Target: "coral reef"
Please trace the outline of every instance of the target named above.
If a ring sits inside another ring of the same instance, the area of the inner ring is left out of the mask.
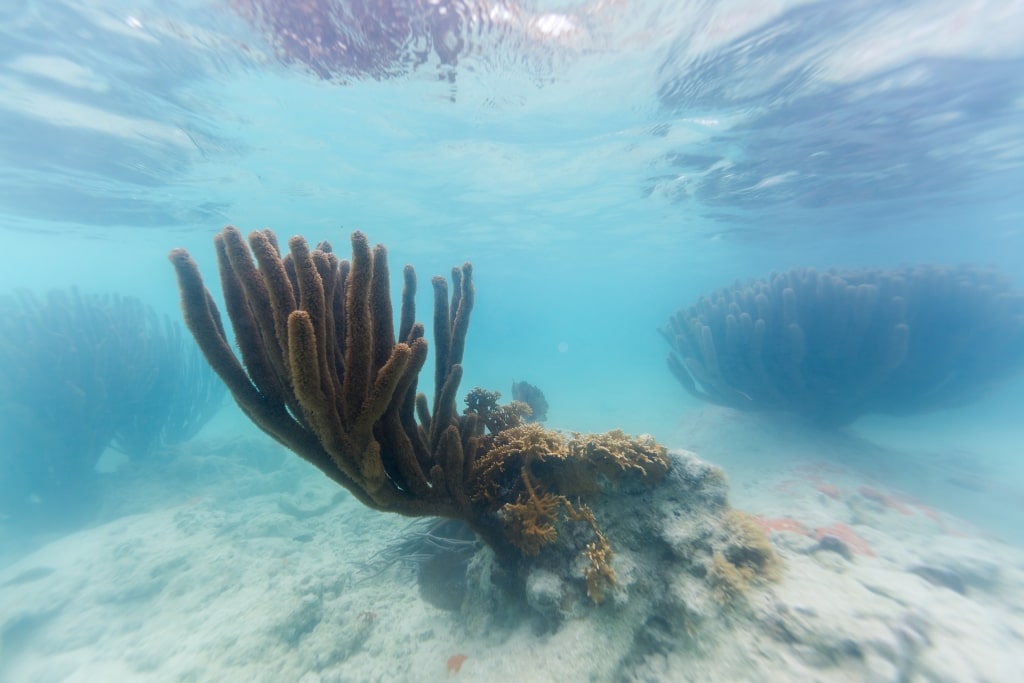
[[[782,562],[755,518],[730,508],[725,474],[686,451],[676,450],[664,453],[665,468],[657,485],[650,487],[624,485],[630,473],[624,470],[617,483],[603,479],[602,493],[583,505],[567,500],[544,508],[550,515],[545,524],[554,528],[554,541],[541,543],[529,562],[516,567],[518,585],[524,586],[524,596],[501,590],[503,569],[492,558],[478,555],[469,566],[467,593],[461,611],[468,629],[483,632],[523,620],[537,632],[553,632],[576,620],[593,618],[594,604],[608,609],[617,631],[631,632],[642,641],[651,625],[673,642],[685,640],[705,622],[725,623],[729,614],[752,609],[751,599],[782,576]]]
[[[225,389],[180,329],[134,297],[92,295],[72,289],[51,291],[42,299],[24,290],[0,299],[0,436],[0,513],[16,519],[21,526],[47,528],[80,524],[88,520],[98,504],[97,463],[108,446],[120,450],[134,460],[146,459],[162,445],[181,443],[195,435],[221,405]]]
[[[675,377],[691,394],[705,401],[747,410],[783,410],[795,412],[825,426],[840,426],[868,413],[902,415],[956,406],[968,402],[1024,362],[1024,296],[1014,291],[1007,280],[990,271],[966,267],[912,266],[893,269],[833,270],[796,269],[720,290],[675,314],[661,331],[673,349],[667,361]]]
[[[526,421],[537,422],[543,422],[547,420],[547,416],[549,405],[545,396],[541,389],[536,386],[524,381],[513,381],[511,392],[513,400],[524,403],[530,407],[530,414]]]
[[[477,386],[466,395],[465,400],[467,406],[465,414],[475,414],[484,427],[491,433],[496,433],[508,428],[517,426],[526,421],[532,421],[532,409],[528,404],[515,400],[507,404],[499,404],[500,392],[485,390]]]
[[[220,316],[194,261],[183,249],[169,255],[178,275],[185,321],[212,367],[224,380],[239,406],[261,429],[348,489],[369,508],[412,516],[434,516],[464,521],[509,568],[559,539],[559,527],[572,523],[570,497],[580,506],[612,487],[652,487],[669,469],[664,449],[648,437],[630,438],[621,432],[568,438],[523,420],[530,408],[521,403],[498,405],[498,394],[477,388],[467,396],[467,410],[459,416],[454,404],[462,374],[461,362],[475,297],[470,264],[452,270],[452,295],[444,278],[433,277],[434,387],[432,403],[417,388],[417,377],[428,356],[423,324],[415,323],[416,272],[406,266],[397,336],[393,325],[386,250],[380,244],[372,250],[362,232],[352,234],[352,260],[339,260],[325,241],[312,250],[301,236],[290,239],[290,254],[281,254],[275,235],[268,230],[250,233],[248,244],[237,229],[228,226],[215,239],[224,297],[242,359],[231,350]],[[601,543],[601,532],[592,521],[576,522],[588,528],[591,549],[581,548],[601,576],[611,576],[601,565],[611,553]]]

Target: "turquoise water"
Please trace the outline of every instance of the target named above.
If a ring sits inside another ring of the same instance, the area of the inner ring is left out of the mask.
[[[187,246],[212,278],[211,235],[225,223],[344,243],[354,228],[389,247],[393,264],[414,263],[423,280],[467,259],[476,265],[479,300],[467,356],[467,384],[507,390],[514,378],[532,380],[550,395],[552,423],[588,431],[615,426],[668,438],[679,416],[694,405],[664,369],[665,342],[655,332],[671,312],[718,286],[796,266],[851,267],[927,262],[990,265],[1021,281],[1022,54],[1014,39],[1024,22],[1017,3],[992,2],[961,9],[954,3],[747,3],[525,4],[504,30],[481,31],[454,67],[433,61],[383,81],[356,71],[320,80],[300,63],[281,64],[267,35],[246,24],[228,3],[135,4],[36,2],[5,9],[0,208],[8,258],[0,289],[79,287],[135,294],[160,310],[174,313],[177,292],[164,254],[170,247]],[[544,33],[545,15],[576,28]],[[996,418],[1013,393],[977,418]]]
[[[797,266],[852,267],[931,262],[994,266],[1019,282],[1021,245],[1022,57],[1014,36],[1024,20],[1016,3],[992,2],[961,9],[954,3],[747,3],[525,4],[502,30],[479,31],[455,66],[432,61],[382,81],[356,69],[319,79],[300,63],[280,63],[266,33],[247,25],[228,3],[131,4],[38,2],[5,9],[2,221],[9,257],[0,289],[77,286],[135,294],[162,311],[174,313],[176,292],[164,255],[170,247],[187,246],[212,277],[211,235],[225,223],[344,243],[353,228],[390,247],[393,263],[413,263],[424,280],[468,259],[476,265],[479,299],[467,357],[467,384],[507,389],[515,378],[539,383],[550,397],[552,423],[586,431],[616,426],[666,437],[691,402],[664,368],[665,343],[655,332],[671,312],[720,285]]]
[[[464,390],[479,385],[509,394],[513,380],[540,385],[551,404],[548,425],[575,430],[650,433],[671,446],[687,447],[687,425],[705,406],[685,392],[666,368],[667,345],[657,331],[673,312],[720,286],[797,267],[889,267],[909,263],[962,264],[994,268],[1024,289],[1024,3],[1018,1],[710,2],[496,2],[451,9],[464,26],[462,50],[454,57],[429,46],[419,65],[392,54],[387,69],[305,62],[264,24],[246,21],[247,2],[43,0],[9,3],[0,11],[0,229],[5,246],[0,292],[77,288],[136,296],[162,315],[178,317],[177,290],[167,251],[185,246],[215,283],[212,237],[225,224],[329,240],[343,254],[353,229],[388,247],[396,292],[400,265],[411,262],[420,276],[419,319],[429,322],[429,278],[469,259],[475,266],[477,300],[465,360]],[[1019,542],[1024,508],[1024,466],[1020,465],[1024,379],[1009,371],[988,393],[964,407],[915,417],[867,416],[846,427],[846,433],[899,450],[967,459],[979,485],[915,491],[1000,537]],[[352,3],[371,17],[352,40],[374,54],[373,16],[382,3]],[[913,490],[917,459],[889,464],[892,485]],[[708,453],[726,466],[748,467],[741,454]],[[218,418],[231,426],[233,405]]]

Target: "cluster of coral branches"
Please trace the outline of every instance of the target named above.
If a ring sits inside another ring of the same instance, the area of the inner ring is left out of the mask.
[[[955,406],[969,401],[1024,361],[1024,298],[1004,279],[991,271],[962,267],[916,266],[893,269],[829,270],[797,269],[720,290],[675,314],[661,331],[673,349],[668,360],[673,374],[688,391],[702,400],[742,409],[794,411],[825,425],[843,425],[866,413],[902,415]]]
[[[221,405],[225,389],[175,323],[160,319],[152,309],[133,297],[91,295],[74,289],[50,291],[44,300],[24,291],[0,299],[0,438],[0,512],[17,517],[51,512],[56,518],[84,503],[91,493],[95,467],[107,446],[119,449],[134,459],[147,457],[159,446],[182,442],[194,435]]]
[[[521,419],[529,410],[522,403],[498,407],[496,394],[474,390],[467,399],[469,408],[460,414],[455,406],[474,295],[471,265],[452,269],[452,293],[445,278],[433,277],[434,389],[432,401],[417,391],[417,377],[428,356],[423,325],[415,322],[416,275],[406,266],[397,332],[393,321],[386,250],[380,245],[371,249],[363,233],[352,234],[352,260],[339,260],[326,241],[311,250],[303,237],[292,237],[284,254],[270,230],[252,232],[246,240],[237,229],[228,226],[215,239],[225,303],[241,356],[233,353],[212,296],[206,290],[195,262],[183,249],[170,253],[178,275],[185,320],[212,367],[224,380],[240,407],[261,429],[344,486],[368,507],[413,516],[436,516],[465,521],[503,560],[514,562],[554,541],[556,523],[587,518],[570,504],[598,496],[603,483],[634,477],[649,485],[658,480],[669,467],[664,448],[649,439],[631,439],[619,432],[599,436],[567,438]],[[600,531],[590,521],[594,557],[601,562]],[[595,564],[596,577],[606,570]]]

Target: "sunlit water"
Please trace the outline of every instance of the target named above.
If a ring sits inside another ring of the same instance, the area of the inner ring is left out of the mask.
[[[550,424],[573,429],[647,431],[675,446],[681,424],[699,408],[666,371],[664,342],[656,331],[673,311],[715,287],[797,266],[885,266],[903,263],[968,263],[997,267],[1024,287],[1024,2],[1004,1],[734,2],[532,2],[476,8],[493,19],[475,28],[458,58],[442,65],[437,54],[384,75],[352,69],[321,75],[285,56],[226,2],[41,1],[5,3],[0,16],[0,222],[5,248],[0,290],[70,286],[135,294],[163,311],[175,312],[177,293],[165,253],[174,246],[189,247],[212,278],[211,235],[225,223],[331,240],[342,251],[353,228],[388,246],[393,264],[414,263],[422,280],[468,259],[475,264],[478,299],[466,359],[466,388],[481,384],[507,393],[513,379],[540,384],[551,403]],[[902,449],[966,456],[1012,491],[1024,491],[1020,452],[1023,384],[1018,378],[968,408],[915,418],[865,418],[851,432]],[[1024,513],[1019,494],[1015,506],[981,510],[972,502],[949,501],[952,509],[1011,537]]]

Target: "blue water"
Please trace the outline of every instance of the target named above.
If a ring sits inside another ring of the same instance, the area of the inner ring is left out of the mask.
[[[482,5],[464,16],[494,16],[471,32],[456,60],[430,49],[422,64],[397,61],[385,73],[353,64],[326,72],[284,52],[279,41],[223,0],[152,2],[38,0],[6,3],[0,11],[0,229],[4,247],[0,292],[70,288],[135,295],[161,313],[177,317],[177,287],[165,254],[174,246],[190,249],[210,282],[216,282],[211,236],[225,224],[329,240],[343,253],[355,228],[388,247],[397,291],[400,264],[414,263],[421,281],[419,318],[429,319],[429,278],[469,259],[475,266],[477,301],[465,361],[464,389],[479,385],[509,393],[514,379],[539,384],[551,405],[548,424],[586,432],[619,427],[682,447],[680,429],[704,407],[677,384],[665,366],[666,344],[656,331],[674,311],[721,285],[795,267],[885,267],[908,263],[968,264],[996,268],[1024,289],[1024,1],[993,0],[965,4],[954,0],[546,2]],[[903,418],[868,416],[849,427],[852,434],[901,449],[961,452],[1010,493],[992,510],[967,491],[949,507],[999,536],[1012,539],[1024,514],[1024,467],[1019,461],[1024,380],[1009,375],[979,401],[960,409]],[[897,484],[913,481],[913,472],[897,472]]]

